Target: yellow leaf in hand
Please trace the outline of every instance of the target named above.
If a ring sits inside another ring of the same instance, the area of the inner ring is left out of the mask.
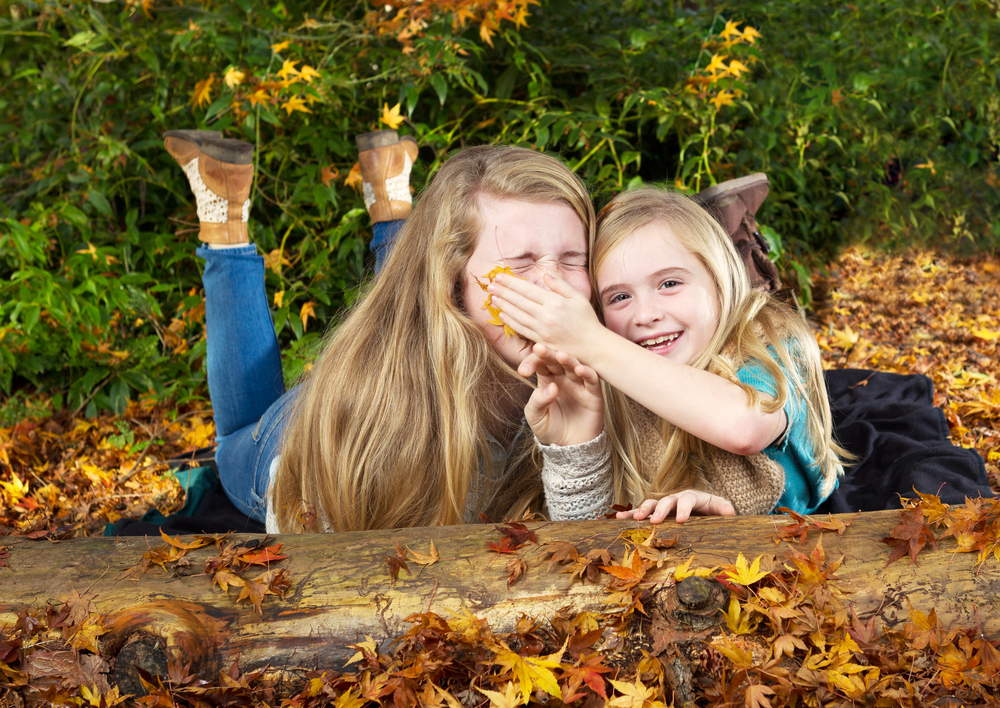
[[[395,130],[406,120],[400,115],[400,105],[398,102],[391,110],[386,102],[384,104],[383,112],[380,118],[380,122],[388,126],[390,129]]]
[[[513,336],[517,336],[516,332],[500,319],[501,310],[492,303],[492,294],[488,294],[484,302],[482,309],[487,309],[493,318],[487,323],[498,326],[502,326],[504,329],[505,340]],[[488,284],[493,282],[496,276],[502,273],[508,274],[513,277],[517,277],[509,267],[505,267],[497,266],[481,277],[486,278],[486,283],[477,277],[477,281],[482,290],[487,291]]]
[[[192,104],[200,108],[205,104],[210,102],[211,98],[211,88],[215,81],[214,75],[210,75],[209,77],[197,83],[192,95]]]
[[[226,70],[223,81],[231,90],[242,83],[245,77],[245,73],[234,68],[233,66]]]

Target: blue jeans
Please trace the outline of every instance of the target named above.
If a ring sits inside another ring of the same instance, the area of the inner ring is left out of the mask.
[[[217,433],[216,459],[221,483],[228,497],[241,512],[261,522],[265,521],[266,499],[271,461],[279,454],[282,436],[298,390],[285,391],[279,349],[264,287],[264,264],[254,245],[230,249],[198,248],[196,255],[206,261],[203,282],[205,289],[208,381]]]
[[[197,248],[196,256],[205,260],[203,282],[205,289],[208,381],[217,433],[216,461],[221,482],[228,497],[241,512],[263,523],[266,515],[266,495],[269,484],[271,463],[280,452],[283,435],[300,388],[285,391],[278,343],[264,287],[264,262],[253,245],[229,249]],[[403,221],[374,223],[371,248],[376,254],[376,273],[381,266]]]

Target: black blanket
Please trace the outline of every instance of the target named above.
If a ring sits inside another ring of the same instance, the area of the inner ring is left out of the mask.
[[[827,373],[835,436],[841,444],[857,457],[832,495],[818,511],[837,513],[901,508],[900,496],[913,497],[913,490],[938,495],[944,503],[963,503],[966,497],[992,496],[982,458],[975,451],[952,446],[944,413],[933,406],[932,380],[923,375],[902,375],[862,370],[832,370]],[[214,485],[195,507],[163,519],[142,520],[122,519],[107,531],[108,535],[158,535],[160,529],[172,534],[239,532],[262,533],[263,526],[240,513],[226,496],[215,476]],[[214,460],[206,459],[203,463],[214,467]]]

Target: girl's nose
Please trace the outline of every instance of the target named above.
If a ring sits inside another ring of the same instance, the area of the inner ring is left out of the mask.
[[[661,317],[659,310],[651,299],[644,298],[636,298],[635,315],[635,323],[639,325],[648,325],[657,322]]]

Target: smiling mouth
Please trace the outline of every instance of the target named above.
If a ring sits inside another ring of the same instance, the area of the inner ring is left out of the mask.
[[[644,340],[638,342],[639,345],[645,348],[652,348],[661,345],[668,345],[675,341],[680,336],[680,332],[666,335]]]

